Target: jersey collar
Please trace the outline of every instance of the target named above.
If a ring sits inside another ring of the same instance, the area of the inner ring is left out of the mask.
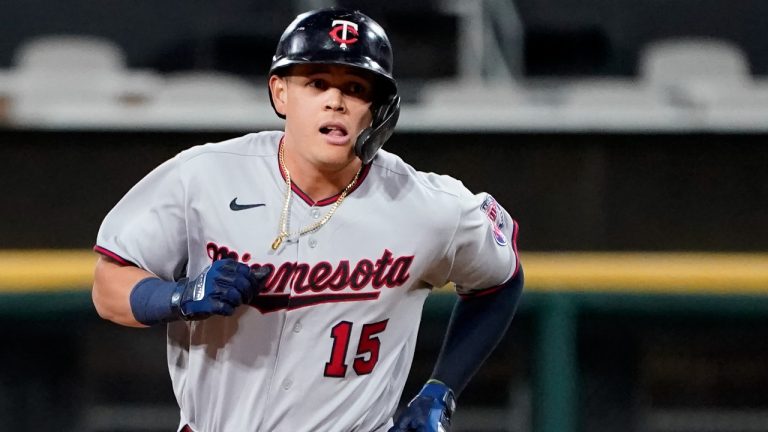
[[[291,182],[291,188],[294,193],[310,206],[326,206],[335,203],[339,196],[341,195],[342,191],[340,191],[334,195],[315,202],[293,182]],[[363,166],[362,170],[357,180],[350,190],[347,196],[351,195],[363,182],[367,176],[370,170],[372,164],[370,163]],[[276,160],[281,177],[285,182],[286,176],[279,162],[279,156],[276,156]],[[279,155],[280,146],[284,145],[284,136],[280,139],[278,153]]]

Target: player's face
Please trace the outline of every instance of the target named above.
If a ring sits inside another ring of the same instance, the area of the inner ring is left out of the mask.
[[[353,68],[336,65],[298,65],[291,68],[289,74],[282,78],[274,76],[269,80],[276,109],[286,116],[286,141],[305,160],[322,169],[339,169],[346,166],[355,159],[354,150],[354,143],[360,132],[371,124],[372,118],[371,107],[373,96],[373,78]]]

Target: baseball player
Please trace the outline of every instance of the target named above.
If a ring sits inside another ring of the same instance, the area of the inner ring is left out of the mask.
[[[299,15],[283,33],[271,65],[268,87],[274,111],[285,120],[284,130],[255,133],[223,142],[193,147],[165,162],[136,184],[104,218],[94,249],[99,253],[92,298],[101,317],[128,326],[167,325],[168,368],[180,410],[179,431],[211,432],[226,431],[448,431],[457,396],[507,330],[521,293],[523,277],[516,249],[517,226],[507,212],[488,194],[473,194],[451,177],[418,172],[394,154],[379,149],[392,134],[399,115],[399,99],[393,75],[391,45],[382,27],[358,11],[323,9]],[[453,280],[459,295],[431,380],[393,420],[412,360],[423,304],[431,289]]]

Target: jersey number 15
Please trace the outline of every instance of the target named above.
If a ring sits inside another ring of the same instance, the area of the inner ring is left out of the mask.
[[[363,325],[357,349],[357,353],[353,362],[353,369],[357,375],[363,375],[370,374],[378,361],[380,346],[380,341],[377,335],[385,330],[388,322],[387,320],[377,322]],[[333,344],[330,361],[326,363],[324,375],[330,377],[344,377],[346,373],[348,365],[344,362],[348,350],[353,323],[348,321],[341,321],[331,329],[331,337],[333,340]]]

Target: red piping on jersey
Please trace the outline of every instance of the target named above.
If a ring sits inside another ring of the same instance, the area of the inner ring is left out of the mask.
[[[315,202],[292,181],[291,186],[292,191],[310,206],[326,206],[334,203],[342,193],[341,191],[333,196]],[[367,164],[363,168],[357,180],[348,193],[350,195],[360,186],[367,176],[371,168],[371,164]],[[285,180],[286,176],[279,162],[279,156],[277,157],[278,164],[278,168],[282,178]],[[284,135],[279,142],[278,155],[279,155],[280,147],[284,145]]]
[[[113,259],[122,265],[127,266],[131,266],[138,267],[136,264],[123,258],[122,257],[107,249],[97,245],[93,246],[93,251],[101,254]]]
[[[505,285],[501,284],[503,285],[498,285],[493,287],[477,291],[466,294],[458,294],[462,298],[474,298],[483,296],[491,294],[497,292]]]
[[[516,266],[510,279],[516,276],[516,275],[519,270],[520,266],[520,262],[517,245],[517,241],[518,237],[519,229],[517,222],[513,219],[512,221],[513,227],[512,240],[511,238],[512,243],[512,247],[516,258]]]

